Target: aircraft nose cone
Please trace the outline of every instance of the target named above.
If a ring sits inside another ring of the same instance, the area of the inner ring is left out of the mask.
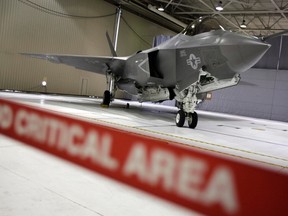
[[[221,40],[221,50],[222,54],[226,57],[229,67],[235,72],[240,73],[246,71],[258,62],[265,53],[270,47],[271,45],[263,42],[258,39],[251,37],[246,36],[233,33],[230,33],[223,36]]]

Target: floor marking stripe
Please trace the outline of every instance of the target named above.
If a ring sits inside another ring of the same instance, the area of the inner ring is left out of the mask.
[[[266,157],[287,162],[288,162],[288,160],[286,159],[276,157],[258,153],[239,149],[225,146],[218,144],[211,143],[194,139],[181,137],[160,132],[152,131],[147,129],[141,128],[134,126],[123,125],[118,123],[111,122],[104,120],[94,119],[94,118],[70,114],[68,115],[74,116],[81,117],[95,121],[105,123],[110,125],[119,126],[126,128],[148,132],[154,134],[162,135],[171,137],[184,140],[200,143],[206,144],[208,145],[220,147],[241,152],[259,156],[264,157]],[[221,154],[231,156],[238,158],[245,159],[252,161],[261,163],[287,169],[288,167],[288,166],[285,166],[268,162],[263,161],[254,159],[232,154],[214,150],[207,148],[197,146],[178,142],[177,141],[173,141],[174,143],[179,144],[184,146],[197,148],[203,150]],[[156,137],[163,141],[170,142],[172,141],[166,140],[167,139]],[[141,135],[148,136],[148,137],[150,136],[141,133]],[[134,132],[132,133],[134,133],[138,133]]]
[[[146,129],[142,128],[138,128],[138,126],[131,126],[119,124],[120,123],[111,122],[101,119],[97,119],[90,117],[86,117],[81,115],[77,115],[65,112],[66,111],[61,111],[62,113],[79,118],[83,118],[88,119],[99,122],[105,123],[110,125],[119,126],[126,128],[129,128],[135,130],[142,131],[154,134],[162,135],[182,140],[190,141],[202,144],[219,147],[232,150],[259,156],[278,160],[286,162],[288,162],[288,159],[281,158],[273,156],[258,153],[240,149],[229,147],[223,145],[217,144],[212,143],[194,139],[177,136],[160,132],[153,131]],[[191,144],[179,143],[181,142],[174,141],[174,143],[188,147],[198,148],[199,149],[212,152],[235,157],[238,158],[245,159],[256,162],[274,166],[283,168],[287,169],[288,167],[288,166],[285,166],[268,162],[241,156],[214,150],[207,148],[202,147]],[[171,142],[172,141],[166,140],[167,139],[156,137],[162,140],[167,142]],[[141,135],[147,136],[149,135],[142,134],[141,132]],[[46,108],[44,108],[50,110],[52,109]],[[132,132],[136,134],[138,133],[136,132]]]

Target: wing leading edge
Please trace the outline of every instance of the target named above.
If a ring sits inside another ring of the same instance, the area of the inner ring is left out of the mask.
[[[107,70],[111,69],[111,67],[116,67],[116,74],[117,69],[120,69],[122,64],[124,64],[128,57],[111,57],[93,56],[73,55],[69,55],[47,54],[42,54],[26,53],[22,53],[20,54],[25,55],[33,58],[44,59],[49,61],[53,63],[62,64],[64,64],[75,67],[75,68],[83,70],[97,73],[102,74],[106,74]]]

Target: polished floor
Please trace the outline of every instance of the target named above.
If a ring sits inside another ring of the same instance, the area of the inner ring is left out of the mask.
[[[170,140],[199,149],[203,149],[212,153],[257,165],[269,167],[279,172],[287,172],[288,162],[288,123],[228,115],[208,112],[198,111],[199,121],[197,128],[193,130],[187,127],[179,128],[175,126],[174,120],[177,108],[147,103],[140,104],[135,102],[130,102],[129,110],[126,106],[127,101],[115,100],[109,108],[100,108],[101,99],[94,98],[65,96],[0,92],[0,98],[5,98],[67,115],[135,132],[142,133]],[[9,216],[16,215],[104,215],[191,215],[190,211],[160,200],[98,175],[94,174],[21,144],[6,137],[0,135],[0,214]]]

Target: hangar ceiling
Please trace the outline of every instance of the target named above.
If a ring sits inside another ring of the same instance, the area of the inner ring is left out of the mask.
[[[218,18],[222,23],[224,28],[234,31],[240,31],[250,35],[261,36],[265,36],[288,29],[288,0],[224,0],[220,1],[216,0],[107,0],[107,1],[116,5],[120,4],[123,8],[153,21],[177,32],[182,29],[179,24],[175,24],[162,16],[164,13],[164,16],[168,15],[188,25],[192,21],[201,16],[213,16]],[[219,4],[222,4],[223,10],[218,12],[215,7]],[[161,16],[155,9],[159,8],[160,6],[164,8],[164,12],[160,12]],[[240,26],[243,22],[244,20],[247,28],[241,28]]]

